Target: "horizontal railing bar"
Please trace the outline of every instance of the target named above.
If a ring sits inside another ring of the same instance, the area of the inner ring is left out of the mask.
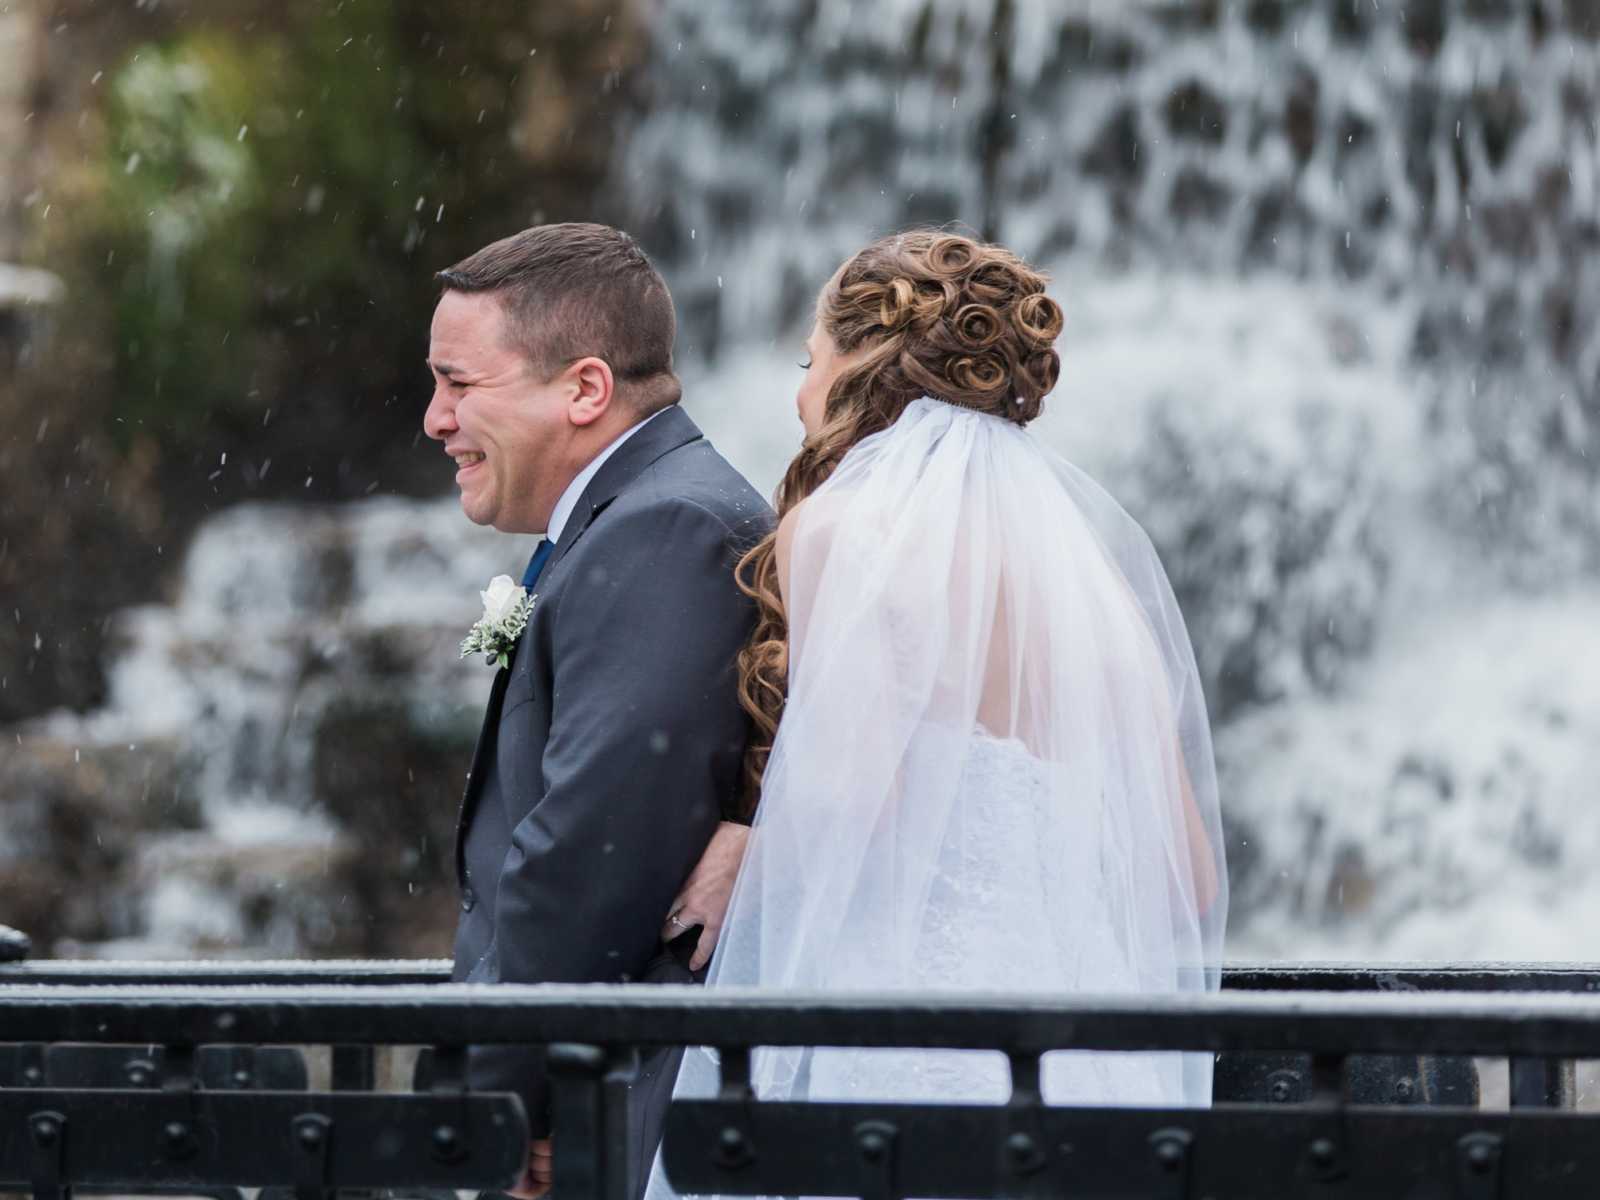
[[[1600,964],[1540,962],[1400,963],[1378,965],[1343,963],[1236,963],[1225,965],[1221,984],[1225,990],[1281,990],[1409,992],[1413,991],[1502,992],[1600,992]]]
[[[241,983],[277,985],[297,984],[381,985],[394,984],[442,984],[450,981],[451,962],[441,959],[387,960],[238,960],[148,961],[44,960],[0,965],[0,983],[83,984],[148,984],[181,983],[199,986]],[[1398,991],[1471,991],[1600,992],[1600,964],[1539,962],[1399,963],[1377,965],[1336,962],[1266,963],[1239,961],[1223,966],[1223,990]]]
[[[329,960],[184,960],[156,961],[40,960],[0,965],[0,983],[69,984],[186,984],[198,986],[241,984],[314,984],[343,985],[436,984],[450,982],[451,962],[443,959]]]
[[[291,1183],[304,1148],[293,1139],[295,1119],[318,1113],[331,1121],[325,1174],[319,1181],[332,1188],[503,1188],[520,1177],[530,1129],[519,1097],[487,1093],[469,1096],[316,1092],[195,1091],[191,1092],[60,1088],[0,1089],[0,1192],[26,1191],[30,1184],[26,1131],[39,1114],[55,1111],[62,1119],[65,1166],[72,1184],[114,1189],[118,1195],[145,1195],[151,1186],[189,1189],[221,1185],[255,1187]],[[454,1154],[435,1154],[439,1130],[447,1129],[455,1140]]]
[[[1600,1058],[1600,996],[1556,994],[1432,994],[1272,992],[1145,997],[1105,995],[1058,998],[920,994],[850,995],[623,985],[459,985],[332,987],[63,986],[0,984],[0,1030],[7,1041],[157,1042],[172,1045],[247,1043],[439,1044],[584,1042],[592,1044],[839,1045],[1026,1050],[1057,1049],[1439,1053]]]
[[[1347,1107],[1335,1116],[1311,1106],[1265,1104],[1184,1109],[1049,1105],[1034,1109],[1020,1126],[1013,1110],[999,1105],[790,1102],[743,1103],[679,1098],[669,1111],[661,1161],[676,1191],[702,1195],[836,1195],[861,1178],[847,1156],[865,1126],[895,1131],[887,1152],[897,1195],[953,1198],[1094,1196],[1098,1199],[1223,1196],[1233,1200],[1356,1197],[1366,1200],[1415,1200],[1419,1197],[1536,1197],[1540,1200],[1591,1200],[1600,1166],[1599,1114],[1523,1110],[1515,1113],[1424,1107]],[[1013,1155],[1019,1133],[1027,1168],[1019,1172]],[[747,1153],[729,1159],[729,1130]],[[1486,1144],[1490,1158],[1473,1160],[1473,1144]]]

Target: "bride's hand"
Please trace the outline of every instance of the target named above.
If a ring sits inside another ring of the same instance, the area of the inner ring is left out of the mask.
[[[691,970],[698,970],[709,961],[718,941],[749,834],[748,826],[725,821],[720,823],[705,851],[672,905],[661,935],[663,940],[670,941],[697,925],[703,928],[689,965]]]

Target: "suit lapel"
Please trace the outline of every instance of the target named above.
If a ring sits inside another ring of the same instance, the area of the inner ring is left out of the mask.
[[[465,884],[464,852],[466,828],[487,768],[487,755],[497,733],[503,700],[512,672],[511,668],[501,668],[496,673],[474,750],[470,768],[459,806],[455,842],[455,864],[458,887]]]

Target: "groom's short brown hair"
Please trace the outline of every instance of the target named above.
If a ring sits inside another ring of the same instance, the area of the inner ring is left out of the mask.
[[[618,394],[644,416],[679,401],[682,387],[672,367],[676,325],[674,306],[664,281],[633,238],[623,231],[592,222],[539,225],[493,243],[435,275],[445,289],[468,293],[495,293],[504,305],[513,342],[545,379],[587,355],[601,358],[611,367]]]

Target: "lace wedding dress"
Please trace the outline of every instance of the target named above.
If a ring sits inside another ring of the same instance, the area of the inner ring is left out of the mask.
[[[953,991],[1047,995],[1138,991],[1136,973],[1112,935],[1114,924],[1104,893],[1093,885],[1102,873],[1086,858],[1096,841],[1075,812],[1055,802],[1061,767],[1040,761],[1018,739],[998,737],[981,728],[971,736],[956,801],[904,976],[883,984],[923,994]],[[810,1057],[809,1098],[1004,1104],[1010,1093],[1010,1074],[1004,1057],[996,1052],[821,1049]],[[1041,1082],[1046,1103],[1156,1104],[1181,1100],[1180,1059],[1173,1055],[1098,1054],[1081,1052],[1045,1055]],[[864,974],[871,966],[844,955],[838,965],[851,975]]]
[[[926,398],[911,405],[893,427],[854,446],[831,478],[798,509],[784,594],[790,626],[789,698],[763,782],[762,799],[707,985],[833,993],[1154,994],[1217,988],[1227,889],[1210,736],[1192,651],[1167,579],[1145,534],[1099,487],[1013,424]],[[754,1055],[751,1077],[759,1098],[1004,1103],[1011,1088],[1004,1056],[982,1051],[769,1047]],[[1045,1056],[1041,1084],[1048,1104],[1208,1104],[1208,1055],[1057,1051]],[[718,1079],[713,1051],[691,1049],[683,1059],[676,1095],[712,1095]],[[656,1200],[675,1195],[657,1160],[647,1195]]]

